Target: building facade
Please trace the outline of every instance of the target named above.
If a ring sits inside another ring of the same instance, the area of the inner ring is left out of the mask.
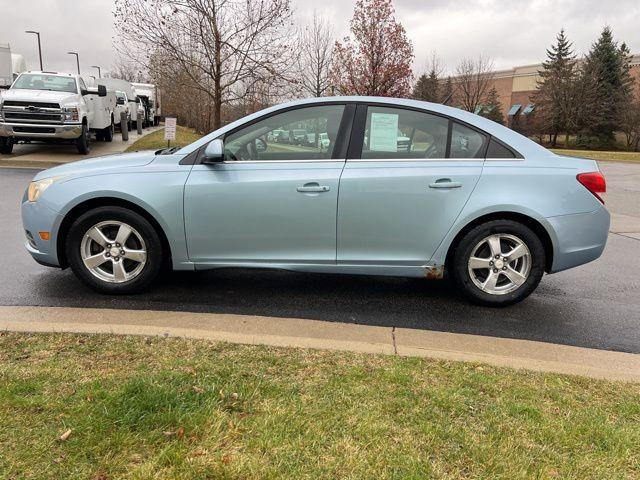
[[[535,92],[540,77],[538,72],[542,69],[542,64],[531,65],[516,67],[512,69],[496,71],[492,73],[492,79],[488,89],[495,87],[504,113],[509,117],[508,120],[510,124],[514,117],[518,115],[523,115],[525,116],[533,111],[534,107],[531,97]],[[635,87],[636,95],[640,95],[640,55],[633,55],[631,62],[631,73],[635,80]]]

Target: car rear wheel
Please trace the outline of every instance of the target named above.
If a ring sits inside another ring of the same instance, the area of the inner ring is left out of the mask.
[[[101,207],[82,214],[72,225],[67,239],[66,253],[69,264],[76,275],[85,283],[99,292],[113,294],[127,294],[139,292],[148,286],[157,276],[163,265],[163,257],[162,244],[158,234],[152,225],[142,216],[130,210],[120,207]]]
[[[457,285],[466,296],[476,303],[488,306],[506,306],[519,302],[531,294],[538,285],[543,275],[546,261],[544,247],[538,236],[529,228],[521,223],[509,220],[495,220],[475,227],[465,235],[459,243],[453,255],[452,275]]]

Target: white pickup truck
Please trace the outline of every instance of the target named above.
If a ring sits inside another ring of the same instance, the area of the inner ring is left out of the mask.
[[[114,126],[114,111],[116,104],[115,92],[107,90],[104,85],[90,90],[79,75],[51,72],[27,72],[19,75],[9,90],[3,91],[0,97],[0,153],[7,154],[11,152],[15,143],[29,143],[37,141],[50,142],[67,142],[75,144],[79,153],[85,154],[90,152],[90,134],[95,133],[96,139],[109,142],[113,140]]]

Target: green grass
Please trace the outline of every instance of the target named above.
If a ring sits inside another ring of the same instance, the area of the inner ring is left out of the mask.
[[[155,150],[167,147],[167,142],[164,138],[164,129],[160,129],[139,139],[126,149],[126,152],[130,152],[142,150]],[[196,133],[187,127],[177,126],[176,133],[176,140],[171,142],[171,146],[185,146],[199,139],[202,135]]]
[[[518,479],[538,478],[609,479],[640,478],[640,386],[550,374],[534,373],[472,364],[397,357],[235,345],[186,339],[15,333],[0,333],[0,479],[232,479],[382,479],[463,478]],[[73,431],[65,442],[58,439],[68,428]]]
[[[560,155],[575,156],[579,157],[605,161],[637,162],[640,162],[640,152],[610,151],[577,150],[571,149],[550,149],[555,153]]]

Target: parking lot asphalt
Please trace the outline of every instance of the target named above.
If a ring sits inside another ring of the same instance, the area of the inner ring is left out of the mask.
[[[47,168],[61,164],[88,158],[123,152],[127,148],[144,136],[163,127],[151,127],[143,130],[142,134],[138,135],[136,129],[128,133],[129,137],[127,141],[122,140],[122,135],[120,131],[116,131],[112,142],[97,141],[94,137],[90,143],[91,151],[87,156],[78,154],[74,144],[54,144],[40,143],[18,144],[14,146],[12,154],[0,156],[0,166],[4,165],[25,168]]]
[[[397,278],[307,274],[274,271],[232,270],[168,274],[144,294],[114,297],[97,294],[82,285],[69,270],[62,271],[38,266],[24,250],[19,207],[20,198],[34,170],[0,169],[0,190],[2,197],[0,242],[3,260],[0,272],[0,305],[56,306],[222,313],[322,320],[334,322],[449,332],[538,341],[640,354],[640,238],[640,230],[635,226],[640,224],[640,165],[607,163],[601,165],[609,181],[608,206],[614,214],[614,225],[604,255],[595,262],[575,269],[544,277],[539,288],[530,298],[515,306],[498,310],[473,306],[464,301],[447,282]]]

